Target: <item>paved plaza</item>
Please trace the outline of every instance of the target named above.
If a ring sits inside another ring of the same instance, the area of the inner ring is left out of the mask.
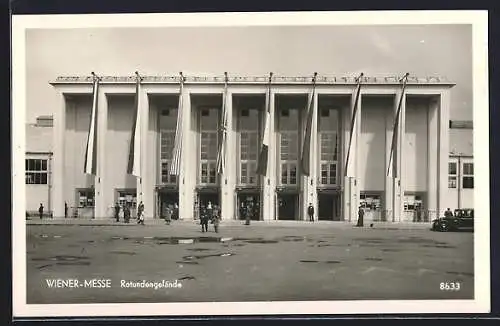
[[[473,232],[440,233],[429,231],[430,225],[405,226],[396,224],[368,226],[356,228],[349,224],[337,223],[277,222],[273,223],[255,222],[248,226],[235,221],[222,223],[220,233],[214,233],[212,225],[209,233],[201,233],[201,227],[193,222],[178,221],[168,225],[157,222],[144,225],[90,221],[86,223],[44,221],[34,221],[27,224],[27,304],[53,303],[198,302],[203,301],[334,300],[387,299],[472,299],[474,291]],[[48,283],[57,279],[75,279],[82,283],[91,279],[108,280],[110,288],[71,287],[59,288],[49,287]],[[131,287],[141,281],[164,283],[164,288]],[[460,283],[460,290],[441,290],[439,285],[444,282]]]

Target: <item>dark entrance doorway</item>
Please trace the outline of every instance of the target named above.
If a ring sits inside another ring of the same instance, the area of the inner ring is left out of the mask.
[[[295,220],[298,218],[298,214],[299,194],[290,194],[284,193],[286,194],[278,194],[277,198],[278,212],[278,220]]]
[[[250,220],[261,220],[260,213],[260,193],[256,192],[240,192],[237,196],[238,219],[245,220],[246,218],[245,214],[248,207],[250,212]]]
[[[179,209],[179,195],[178,191],[172,190],[162,190],[160,189],[158,193],[158,204],[159,214],[158,214],[160,218],[165,218],[167,211],[168,206],[172,211],[172,219],[179,219],[179,213],[178,215]]]
[[[200,189],[198,192],[198,199],[197,197],[198,208],[207,208],[207,207],[210,202],[213,208],[214,205],[220,207],[220,196],[218,188],[210,188],[206,189]]]
[[[337,193],[318,193],[318,219],[320,220],[341,221],[341,206],[340,195]]]

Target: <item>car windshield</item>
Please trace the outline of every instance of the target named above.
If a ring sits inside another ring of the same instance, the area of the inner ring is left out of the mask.
[[[474,217],[474,210],[472,209],[456,209],[454,212],[454,216],[457,217],[467,217],[471,218]]]

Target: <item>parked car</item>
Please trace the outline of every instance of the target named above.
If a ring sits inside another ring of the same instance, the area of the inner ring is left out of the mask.
[[[470,209],[455,209],[453,216],[445,217],[441,217],[433,221],[432,226],[432,230],[435,231],[447,232],[448,231],[469,230],[474,231],[474,209]]]

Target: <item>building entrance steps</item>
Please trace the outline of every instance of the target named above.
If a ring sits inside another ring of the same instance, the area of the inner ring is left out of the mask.
[[[56,218],[52,219],[30,219],[26,220],[26,225],[51,225],[94,226],[114,226],[132,227],[136,225],[136,220],[132,218],[128,224],[122,221],[117,222],[113,219],[95,219]],[[282,227],[299,228],[308,227],[319,228],[323,227],[328,228],[350,228],[355,227],[356,221],[352,222],[338,221],[317,221],[313,222],[305,221],[292,221],[273,220],[269,221],[252,221],[250,226],[244,226],[250,228],[256,227],[258,228],[265,227],[270,225]],[[426,222],[405,223],[403,222],[377,222],[373,223],[366,223],[363,228],[368,229],[385,229],[390,230],[413,229],[430,229],[432,223]],[[145,219],[145,226],[160,226],[164,225],[168,227],[183,226],[199,226],[199,220],[182,220],[172,221],[170,225],[166,225],[165,219]],[[243,226],[245,221],[239,220],[221,220],[221,229],[225,226]]]

